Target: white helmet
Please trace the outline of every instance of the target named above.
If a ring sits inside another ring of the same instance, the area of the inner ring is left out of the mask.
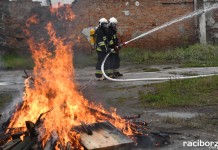
[[[115,17],[111,17],[109,20],[109,23],[112,24],[117,24],[118,22],[116,18]]]
[[[108,23],[107,19],[105,18],[101,18],[99,21],[99,26],[103,25],[101,24],[104,23]]]

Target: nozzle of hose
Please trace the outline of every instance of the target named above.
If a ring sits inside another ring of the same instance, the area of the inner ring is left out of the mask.
[[[126,45],[127,43],[125,41],[123,44],[122,42],[119,46],[121,47]]]

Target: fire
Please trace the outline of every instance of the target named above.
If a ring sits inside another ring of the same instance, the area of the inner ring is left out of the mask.
[[[26,22],[26,26],[28,27],[32,24],[38,24],[39,22],[39,21],[36,15],[34,15],[29,18],[28,19]]]
[[[52,43],[55,48],[54,52],[50,51],[47,46],[47,43],[43,42],[39,44],[34,41],[34,38],[30,38],[28,42],[30,47],[35,65],[33,72],[33,78],[29,78],[25,80],[25,88],[22,105],[17,107],[17,109],[10,122],[9,128],[16,127],[25,127],[25,122],[28,121],[37,122],[40,115],[41,115],[40,124],[38,128],[39,135],[38,136],[39,141],[42,141],[42,145],[45,146],[46,142],[52,138],[57,140],[56,149],[59,149],[59,145],[66,147],[66,145],[76,149],[83,149],[79,142],[80,138],[79,134],[72,130],[73,126],[81,125],[82,122],[88,124],[107,120],[127,134],[131,134],[131,130],[127,122],[119,116],[117,115],[115,110],[111,113],[103,109],[102,105],[96,105],[88,102],[77,90],[73,80],[74,76],[73,58],[72,49],[73,44],[65,42],[63,38],[57,37],[53,26],[51,22],[49,22],[46,27],[50,39],[49,43]]]
[[[70,5],[63,5],[61,6],[51,7],[50,10],[51,13],[56,15],[60,20],[61,20],[65,19],[63,20],[73,21],[75,18],[75,14],[73,13]],[[62,12],[58,10],[63,9],[64,9],[64,13],[60,13]]]

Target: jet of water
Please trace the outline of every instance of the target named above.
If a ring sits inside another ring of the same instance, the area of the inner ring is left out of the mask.
[[[207,8],[198,10],[188,14],[175,19],[171,21],[167,22],[162,25],[155,28],[136,37],[124,43],[125,44],[127,44],[133,41],[143,37],[150,34],[154,32],[162,29],[178,22],[185,20],[189,18],[191,18],[200,14],[211,11],[218,8],[218,5],[216,4],[212,6]]]

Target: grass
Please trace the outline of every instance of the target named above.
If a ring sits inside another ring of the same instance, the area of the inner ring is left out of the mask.
[[[86,67],[95,66],[95,65],[97,62],[97,55],[95,51],[94,52],[87,54],[86,54],[82,52],[75,52],[74,54],[74,58],[73,62],[74,61],[73,63],[76,68],[81,68]]]
[[[22,56],[17,54],[13,54],[11,55],[7,54],[3,56],[2,55],[2,59],[4,63],[4,68],[7,69],[33,69],[34,64],[32,59],[31,56]]]
[[[160,83],[155,84],[145,85],[145,88],[148,88],[153,89],[146,93],[139,91],[139,99],[142,106],[147,107],[158,107],[156,108],[165,107],[186,106],[202,106],[213,105],[217,105],[218,99],[218,76],[212,76],[214,77],[197,78],[193,79],[177,80]]]
[[[144,49],[132,48],[124,48],[122,49],[120,54],[122,59],[122,63],[127,62],[137,63],[154,64],[180,64],[182,68],[183,67],[197,67],[214,66],[218,66],[218,46],[208,45],[204,45],[196,44],[190,46],[186,48],[180,48],[172,49],[165,51],[148,51]]]
[[[135,63],[136,64],[156,65],[169,64],[179,64],[181,68],[182,67],[201,67],[218,66],[218,46],[206,45],[206,46],[198,44],[195,44],[190,46],[186,48],[178,48],[162,51],[149,51],[144,49],[134,48],[123,48],[120,52],[121,61],[122,65]],[[15,54],[10,54],[12,55],[6,55],[2,56],[2,59],[4,63],[4,68],[9,69],[32,69],[33,67],[33,62],[31,58],[31,56],[23,56]],[[76,67],[80,67],[95,66],[95,65],[97,61],[97,55],[95,51],[94,50],[91,54],[87,54],[82,52],[75,52],[74,57],[74,66]],[[146,69],[143,71],[147,71]]]
[[[156,68],[144,68],[143,71],[146,72],[156,72],[161,70],[157,68]]]

